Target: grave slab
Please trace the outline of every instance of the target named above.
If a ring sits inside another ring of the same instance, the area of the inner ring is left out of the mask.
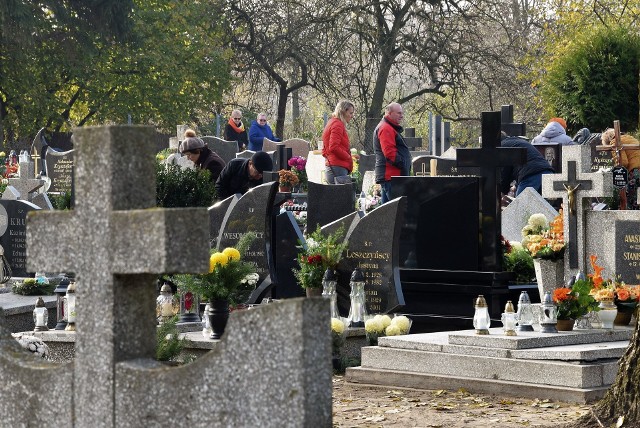
[[[530,216],[537,213],[543,213],[549,222],[553,220],[558,214],[557,210],[550,205],[540,194],[531,187],[527,187],[506,207],[502,210],[502,234],[506,240],[521,242],[523,237],[521,232],[523,227],[527,224]]]

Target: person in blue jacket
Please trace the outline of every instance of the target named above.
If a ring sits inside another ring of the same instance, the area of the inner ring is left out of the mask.
[[[278,142],[282,141],[274,135],[271,128],[267,122],[267,118],[265,113],[258,113],[257,120],[252,122],[249,131],[249,139],[248,150],[255,151],[262,151],[263,145],[263,138],[269,138],[267,139]]]

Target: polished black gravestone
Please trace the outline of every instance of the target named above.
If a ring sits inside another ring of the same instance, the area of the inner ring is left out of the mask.
[[[338,306],[342,316],[347,316],[350,305],[350,277],[355,268],[360,268],[365,278],[365,300],[368,314],[395,312],[405,304],[400,282],[399,269],[399,248],[400,233],[403,222],[403,216],[407,203],[406,197],[393,199],[363,216],[349,216],[351,223],[346,231],[345,239],[348,243],[348,247],[343,254],[337,269],[338,277]],[[322,230],[326,233],[331,231],[335,225],[329,225]]]
[[[556,173],[562,173],[562,146],[558,143],[535,143],[537,144],[532,144],[538,151],[549,163]]]
[[[436,160],[436,176],[476,175],[480,173],[480,169],[476,167],[458,167],[456,159],[444,158],[431,155],[416,156],[412,161],[413,176],[431,176],[431,160]]]
[[[4,250],[4,254],[11,268],[13,277],[24,277],[29,276],[26,269],[26,216],[30,211],[39,210],[40,208],[34,204],[21,200],[0,200],[0,244]]]
[[[208,208],[209,220],[210,248],[217,248],[218,241],[222,225],[225,217],[232,207],[236,204],[239,199],[238,195],[233,195],[225,199],[216,203]]]
[[[638,283],[640,279],[640,228],[637,221],[625,220],[616,220],[615,225],[615,253],[619,255],[615,260],[615,272],[619,279],[628,283]]]
[[[349,184],[341,185],[331,185],[308,182],[307,228],[310,233],[316,230],[318,226],[323,226],[349,214],[355,210],[355,194],[353,186]]]
[[[274,206],[273,202],[277,191],[277,182],[263,184],[250,189],[247,193],[243,194],[237,202],[229,208],[222,222],[217,247],[219,251],[227,247],[236,247],[240,239],[246,234],[251,233],[255,238],[241,259],[254,265],[256,272],[259,276],[258,287],[262,287],[271,283],[271,277],[273,266],[273,257],[271,241],[272,235],[272,218]]]
[[[59,152],[49,148],[45,154],[45,171],[51,182],[48,192],[53,193],[59,192],[62,193],[72,191],[74,160],[74,151]]]
[[[368,155],[360,154],[359,156],[358,165],[358,169],[360,173],[364,175],[365,171],[374,171],[375,165],[375,155]]]
[[[272,290],[271,297],[275,299],[279,299],[305,296],[305,291],[298,283],[293,272],[293,268],[300,268],[297,261],[298,251],[298,246],[302,245],[305,241],[302,233],[291,211],[284,211],[275,216],[275,232],[273,239],[275,270],[274,286]]]
[[[481,271],[502,271],[502,255],[500,234],[501,220],[501,205],[500,178],[501,166],[525,164],[527,157],[525,148],[500,148],[501,134],[500,112],[481,112],[482,136],[481,149],[457,149],[456,154],[459,167],[480,167],[480,174],[483,178],[480,209],[481,214]]]
[[[586,143],[590,148],[590,153],[591,163],[590,172],[595,172],[602,168],[609,168],[613,167],[614,163],[612,158],[611,151],[598,150],[597,147],[602,144],[600,132],[599,133],[591,134],[589,138]]]

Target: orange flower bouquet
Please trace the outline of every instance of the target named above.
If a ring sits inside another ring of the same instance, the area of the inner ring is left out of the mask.
[[[590,281],[586,280],[578,280],[573,284],[572,288],[558,288],[554,290],[553,299],[557,306],[557,319],[571,319],[575,320],[583,316],[592,311],[598,311],[598,306],[590,292],[592,288]]]
[[[565,247],[562,209],[559,213],[549,224],[543,214],[534,214],[530,217],[527,225],[523,228],[522,232],[523,238],[522,243],[523,247],[527,249],[533,258],[547,259],[556,261],[563,258]]]
[[[587,275],[594,285],[591,294],[598,302],[607,301],[614,302],[620,311],[625,312],[629,312],[635,309],[640,298],[640,286],[630,286],[617,279],[613,280],[609,279],[605,280],[602,276],[603,267],[596,264],[598,256],[591,255],[589,260],[595,273]]]

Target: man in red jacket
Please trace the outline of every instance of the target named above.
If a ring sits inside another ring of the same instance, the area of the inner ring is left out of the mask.
[[[375,175],[376,183],[381,184],[382,192],[382,204],[390,200],[391,186],[391,176],[409,176],[411,165],[411,156],[408,147],[404,141],[401,134],[404,130],[400,124],[403,119],[403,108],[399,103],[393,102],[388,105],[385,109],[385,115],[374,130],[373,143],[375,157]]]

